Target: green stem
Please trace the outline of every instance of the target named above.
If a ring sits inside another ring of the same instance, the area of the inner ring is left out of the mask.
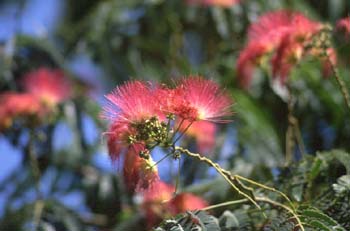
[[[325,49],[324,54],[325,56],[330,65],[332,71],[339,87],[345,102],[347,107],[349,110],[350,112],[350,97],[344,81],[342,79],[337,68],[333,62],[332,61],[327,51]]]

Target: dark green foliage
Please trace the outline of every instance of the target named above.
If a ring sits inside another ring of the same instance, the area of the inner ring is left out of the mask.
[[[206,213],[207,212],[198,211],[190,212],[190,211],[186,213],[186,214],[175,220],[166,220],[162,226],[154,230],[161,231],[181,231],[202,230],[208,230],[219,231],[221,230],[218,223],[218,220],[214,217]]]

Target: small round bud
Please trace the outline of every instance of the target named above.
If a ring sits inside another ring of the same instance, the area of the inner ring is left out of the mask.
[[[140,151],[139,156],[144,159],[149,159],[150,157],[150,151],[147,149],[143,149],[145,150]]]

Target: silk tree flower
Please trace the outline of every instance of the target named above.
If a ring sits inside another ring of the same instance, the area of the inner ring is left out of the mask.
[[[324,26],[320,23],[312,20],[306,17],[301,13],[284,10],[277,10],[279,11],[269,12],[262,16],[248,28],[248,42],[246,46],[241,52],[237,61],[237,68],[240,85],[245,88],[249,87],[254,69],[254,68],[260,61],[262,57],[268,54],[274,53],[272,56],[272,70],[274,78],[278,78],[284,84],[291,69],[297,62],[302,57],[306,54],[310,54],[314,53],[306,50],[305,45],[312,40],[313,36],[317,35]]]
[[[143,192],[142,199],[141,209],[144,213],[146,219],[147,229],[151,229],[154,226],[161,222],[163,218],[171,216],[170,209],[169,211],[168,203],[171,199],[175,190],[173,186],[166,183],[162,181],[158,181],[145,191]]]
[[[343,18],[337,21],[336,25],[336,29],[339,31],[343,32],[347,39],[350,39],[350,16]]]
[[[64,75],[64,73],[60,70],[44,68],[40,68],[28,73],[23,77],[22,82],[23,87],[25,91],[35,96],[43,102],[49,106],[54,106],[70,98],[72,95],[71,83]]]
[[[181,193],[174,196],[175,189],[174,186],[165,183],[161,181],[159,181],[144,192],[143,196],[143,200],[141,208],[145,215],[147,223],[147,227],[150,229],[154,226],[161,222],[164,218],[168,218],[177,214],[182,213],[189,210],[194,210],[201,209],[209,205],[208,203],[202,198],[190,193]]]
[[[180,213],[183,213],[190,210],[195,210],[202,209],[208,206],[208,202],[206,201],[202,198],[195,195],[191,193],[183,193],[176,195],[169,203],[169,207],[173,215]]]
[[[137,81],[130,81],[118,87],[111,93],[105,96],[110,103],[104,109],[102,117],[110,121],[111,123],[109,130],[104,134],[108,136],[108,148],[110,157],[114,160],[119,159],[121,152],[129,148],[135,149],[135,147],[140,145],[144,147],[148,144],[154,142],[158,142],[158,139],[164,136],[166,125],[160,121],[164,116],[161,112],[155,93],[157,91],[148,83]]]
[[[194,5],[211,6],[229,7],[230,7],[240,2],[240,0],[186,0],[187,4]]]
[[[148,159],[142,158],[139,156],[139,152],[134,150],[130,149],[128,153],[125,156],[123,167],[123,176],[124,182],[129,192],[141,192],[149,187],[159,180],[158,171],[157,167],[150,156]]]
[[[183,119],[191,122],[203,120],[206,121],[221,123],[230,122],[225,118],[232,115],[231,107],[233,103],[227,93],[221,89],[219,87],[216,83],[210,80],[207,80],[199,76],[191,76],[187,78],[183,78],[177,85],[178,95],[181,96],[181,99],[176,101],[173,108],[173,113]]]
[[[8,92],[0,94],[0,105],[1,103],[0,112],[0,130],[10,127],[15,119],[21,117],[25,118],[32,117],[43,117],[44,111],[41,105],[39,100],[34,96],[32,94],[24,93]]]

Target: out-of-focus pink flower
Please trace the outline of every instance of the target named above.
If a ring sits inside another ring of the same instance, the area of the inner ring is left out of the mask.
[[[204,120],[214,122],[226,122],[230,121],[224,118],[232,115],[231,107],[233,103],[230,98],[225,91],[222,91],[216,83],[210,80],[206,80],[199,76],[190,76],[189,78],[185,78],[181,81],[177,87],[179,89],[179,93],[182,97],[182,101],[176,102],[178,104],[174,106],[174,114],[181,118],[192,122],[197,121]]]
[[[186,3],[192,5],[212,6],[228,7],[230,7],[240,2],[242,0],[186,0]]]
[[[169,201],[173,196],[173,194],[175,191],[175,187],[162,181],[159,181],[154,184],[148,189],[143,193],[143,200],[145,203],[154,202],[158,202],[165,203]]]
[[[259,62],[261,57],[267,53],[270,49],[270,47],[263,43],[251,43],[247,45],[245,49],[241,51],[240,55],[237,61],[237,68],[238,78],[240,86],[244,88],[248,88],[250,85],[255,67]]]
[[[273,56],[271,61],[272,65],[272,73],[274,77],[280,77],[280,81],[284,84],[286,81],[287,77],[291,70],[294,64],[302,57],[303,51],[303,45],[300,43],[294,40],[294,37],[289,34],[286,34],[281,40],[281,42],[274,55]]]
[[[304,44],[308,41],[317,33],[322,29],[322,24],[306,17],[300,13],[283,10],[269,12],[262,16],[248,28],[248,43],[239,56],[237,63],[237,69],[239,81],[242,87],[247,88],[250,84],[254,67],[259,61],[261,57],[272,52],[275,52],[272,59],[272,66],[274,77],[278,77],[281,82],[285,82],[286,78],[294,64],[305,54]]]
[[[202,209],[208,206],[208,202],[206,201],[202,198],[190,193],[181,193],[174,197],[169,203],[169,206],[171,210],[172,208],[172,213],[173,215],[191,210],[195,210]]]
[[[36,117],[42,116],[44,111],[41,105],[39,100],[34,96],[32,94],[24,93],[7,92],[0,95],[0,105],[1,103],[0,112],[0,129],[7,128],[11,126],[14,119],[18,117],[38,116]]]
[[[173,194],[175,190],[173,186],[165,183],[159,180],[158,182],[144,192],[143,197],[143,203],[141,207],[145,214],[147,222],[147,227],[150,228],[158,224],[162,219],[190,210],[194,210],[204,208],[209,204],[202,198],[190,193],[183,193],[179,194],[174,197]]]
[[[64,75],[64,73],[60,70],[56,70],[45,68],[41,68],[39,69],[28,73],[23,77],[22,82],[25,91],[35,96],[50,106],[55,105],[64,101],[72,96],[71,84],[68,80]]]
[[[159,179],[157,167],[153,161],[151,156],[147,159],[139,157],[139,150],[130,149],[125,158],[123,168],[123,176],[125,184],[130,192],[141,192],[146,189],[150,188],[155,183],[160,180]]]
[[[162,221],[162,219],[171,215],[170,210],[168,204],[174,193],[175,189],[172,185],[167,184],[161,181],[155,183],[143,193],[143,202],[141,207],[145,214],[146,219],[147,223],[147,228],[150,229]]]
[[[196,142],[198,150],[201,154],[206,154],[208,153],[214,148],[215,144],[215,140],[216,126],[214,123],[206,121],[197,121],[193,123],[189,126],[190,122],[186,121],[182,124],[182,125],[180,129],[181,132],[185,132],[186,136],[194,138]],[[185,131],[183,130],[187,128],[188,127],[189,128]]]
[[[344,18],[339,20],[336,24],[336,26],[337,30],[338,30],[344,33],[347,39],[350,39],[350,16]]]

